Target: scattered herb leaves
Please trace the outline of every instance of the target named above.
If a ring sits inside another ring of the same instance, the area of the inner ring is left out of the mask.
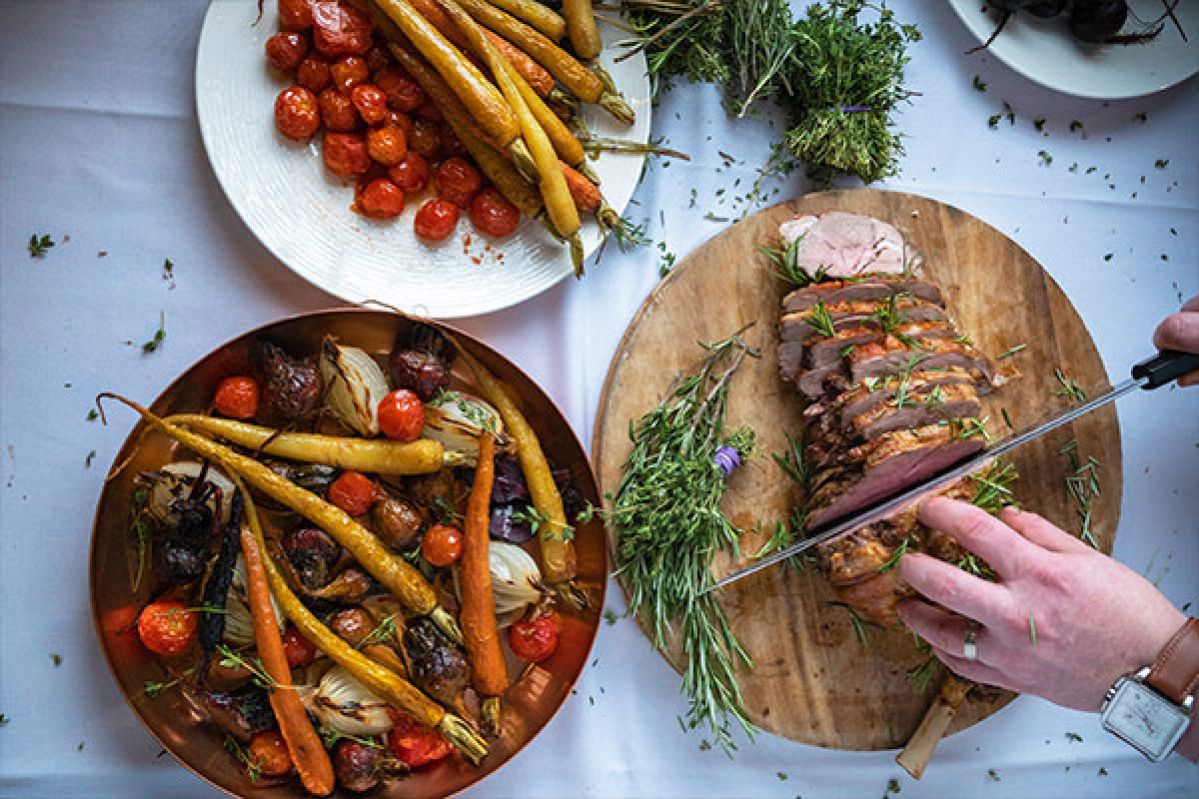
[[[56,246],[56,242],[47,234],[32,234],[27,246],[31,258],[36,258],[40,259],[44,258],[48,250]]]

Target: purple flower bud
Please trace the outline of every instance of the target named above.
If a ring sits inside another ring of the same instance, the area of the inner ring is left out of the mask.
[[[716,452],[713,459],[716,464],[722,471],[726,480],[736,468],[741,465],[742,460],[738,452],[734,447],[728,446],[721,446]]]

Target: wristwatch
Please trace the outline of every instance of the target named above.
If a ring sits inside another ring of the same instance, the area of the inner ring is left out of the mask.
[[[1101,710],[1104,728],[1136,749],[1152,762],[1161,762],[1172,752],[1189,726],[1196,685],[1199,681],[1199,620],[1190,617],[1170,640],[1152,664],[1118,679],[1106,694]]]

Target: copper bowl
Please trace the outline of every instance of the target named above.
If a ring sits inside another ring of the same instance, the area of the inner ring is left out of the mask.
[[[149,598],[145,579],[139,595],[132,592],[127,540],[133,476],[175,459],[175,444],[159,433],[145,433],[140,421],[133,429],[113,464],[129,463],[106,485],[98,501],[90,552],[90,590],[95,624],[110,670],[124,698],[154,736],[179,762],[212,785],[232,796],[278,799],[309,796],[294,777],[281,784],[252,783],[244,770],[223,747],[224,733],[194,709],[176,689],[152,698],[145,693],[145,680],[166,680],[163,664],[139,644],[135,627],[137,613]],[[577,524],[578,583],[592,600],[587,611],[565,617],[558,650],[550,659],[529,669],[506,693],[504,730],[479,768],[455,755],[366,794],[373,797],[448,797],[476,784],[506,763],[547,724],[567,698],[586,663],[599,625],[607,574],[606,547],[601,523]],[[250,331],[213,351],[174,381],[149,407],[157,414],[205,411],[220,379],[248,369],[251,342],[263,337],[294,352],[315,352],[324,335],[333,334],[341,341],[376,353],[390,351],[397,336],[412,327],[414,321],[390,312],[360,309],[339,309],[299,315]],[[576,486],[587,501],[599,505],[596,482],[583,447],[552,400],[516,366],[483,343],[448,325],[420,320],[450,334],[507,384],[538,434],[548,458],[556,467],[569,469]],[[123,411],[110,404],[109,418],[119,418]],[[336,797],[362,796],[338,789]],[[455,383],[469,384],[456,369]]]

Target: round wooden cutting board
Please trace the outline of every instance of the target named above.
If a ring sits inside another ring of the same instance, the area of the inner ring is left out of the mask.
[[[950,311],[983,352],[995,356],[1023,343],[1027,347],[1003,362],[1017,366],[1022,376],[984,399],[991,431],[1004,434],[1003,408],[1018,430],[1070,404],[1054,372],[1058,368],[1092,397],[1109,387],[1107,375],[1086,327],[1058,285],[1026,252],[991,226],[958,209],[920,196],[874,190],[851,190],[813,194],[769,208],[730,227],[686,257],[649,296],[628,329],[614,357],[597,414],[592,455],[604,492],[615,491],[629,448],[628,425],[659,403],[676,375],[691,371],[701,355],[695,342],[720,340],[753,321],[745,338],[761,348],[761,357],[743,364],[731,387],[728,426],[748,424],[755,430],[761,453],[732,475],[724,503],[726,514],[743,531],[742,551],[752,555],[761,545],[776,520],[787,519],[797,498],[793,485],[768,455],[786,449],[785,433],[800,430],[801,399],[778,375],[776,326],[786,289],[758,249],[778,246],[778,224],[791,216],[838,210],[873,216],[896,225],[926,258],[925,275],[944,290]],[[846,609],[838,605],[826,580],[816,569],[772,568],[724,590],[720,599],[736,632],[757,666],[741,675],[748,713],[757,726],[805,744],[858,750],[901,747],[913,733],[936,691],[937,680],[924,695],[909,684],[908,672],[924,661],[909,633],[869,627],[868,642],[859,642]],[[1110,552],[1118,522],[1122,494],[1121,445],[1116,413],[1111,405],[1021,449],[1011,460],[1022,474],[1013,491],[1021,505],[1078,534],[1081,528],[1080,510],[1065,490],[1071,455],[1059,451],[1073,438],[1084,464],[1093,456],[1102,493],[1091,502],[1091,530],[1103,550]],[[973,724],[1007,704],[1012,694],[974,690],[956,715],[951,732]],[[723,553],[713,566],[718,578],[737,566]],[[678,667],[677,653],[665,654]]]

